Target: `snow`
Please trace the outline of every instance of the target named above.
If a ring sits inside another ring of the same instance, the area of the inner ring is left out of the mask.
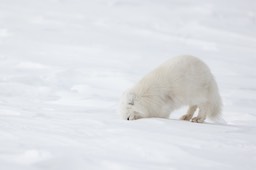
[[[119,169],[126,170],[181,169],[213,170],[217,169],[252,170],[256,169],[256,67],[256,2],[252,0],[236,1],[224,0],[161,0],[157,1],[141,0],[98,0],[92,1],[72,0],[46,0],[42,1],[22,0],[1,0],[0,7],[0,170],[55,170],[59,169],[66,170],[98,169],[111,170]],[[119,99],[123,91],[132,85],[148,72],[166,60],[179,54],[191,54],[200,58],[208,64],[217,80],[224,103],[223,118],[227,124],[219,124],[208,121],[202,125],[178,120],[186,108],[173,112],[169,119],[145,119],[133,121],[122,120],[117,111]]]

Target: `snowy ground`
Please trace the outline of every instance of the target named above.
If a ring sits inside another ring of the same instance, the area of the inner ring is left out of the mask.
[[[250,0],[186,0],[96,0],[92,1],[74,0],[46,0],[42,1],[24,0],[0,0],[0,170],[86,170],[153,170],[158,169],[165,170],[184,170],[191,169],[202,170],[211,169],[256,170],[256,28],[256,0]],[[185,109],[174,112],[169,119],[147,119],[135,121],[122,121],[117,113],[118,101],[122,92],[137,81],[145,74],[161,63],[172,57],[181,54],[191,54],[199,57],[209,65],[218,82],[224,104],[223,117],[228,124],[220,125],[211,123],[197,124],[176,120]]]

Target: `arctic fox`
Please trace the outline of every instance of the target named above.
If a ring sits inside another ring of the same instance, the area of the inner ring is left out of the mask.
[[[197,58],[192,56],[185,55],[176,57],[164,63],[141,79],[137,84],[123,94],[120,105],[120,111],[124,119],[129,120],[134,120],[142,118],[158,117],[161,118],[168,118],[172,111],[181,107],[182,106],[189,106],[188,112],[179,119],[200,123],[202,123],[208,117],[211,119],[216,119],[220,117],[222,104],[217,85],[215,80],[207,65]],[[197,116],[193,117],[194,114],[197,109],[199,110]]]

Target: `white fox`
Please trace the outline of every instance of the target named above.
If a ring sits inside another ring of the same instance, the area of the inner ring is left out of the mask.
[[[187,105],[189,106],[188,112],[179,119],[200,123],[202,123],[208,117],[212,119],[220,118],[222,103],[216,82],[207,65],[197,58],[192,56],[185,55],[176,57],[164,63],[141,79],[135,86],[125,92],[121,98],[120,111],[124,119],[129,120],[134,120],[142,118],[158,117],[163,118],[168,118],[171,112],[174,110]],[[193,118],[194,112],[199,109],[198,115]]]

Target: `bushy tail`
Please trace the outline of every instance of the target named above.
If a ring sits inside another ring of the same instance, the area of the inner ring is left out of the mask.
[[[218,87],[215,81],[213,79],[212,86],[210,89],[210,93],[209,97],[210,97],[209,101],[210,105],[209,111],[209,115],[208,115],[211,120],[216,121],[225,121],[222,118],[222,102],[219,92]]]

